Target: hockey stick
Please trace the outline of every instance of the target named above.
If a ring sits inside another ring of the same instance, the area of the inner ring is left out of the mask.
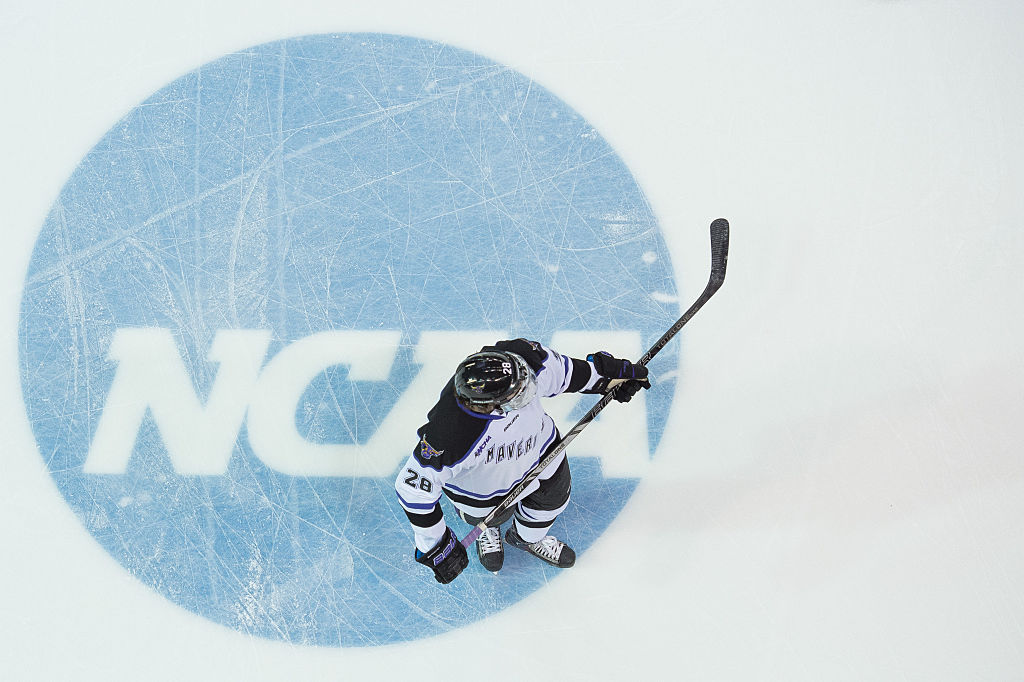
[[[710,278],[703,292],[693,304],[672,326],[641,358],[636,364],[645,365],[683,328],[696,313],[717,291],[723,284],[727,266],[729,237],[729,223],[725,218],[719,218],[712,222],[710,228],[712,262]],[[485,531],[489,522],[512,507],[516,499],[610,402],[614,396],[616,389],[605,394],[554,447],[545,454],[527,476],[509,491],[494,509],[461,540],[461,544],[467,548]]]

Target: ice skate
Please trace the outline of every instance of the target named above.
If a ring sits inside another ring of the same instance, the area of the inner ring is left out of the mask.
[[[499,527],[488,527],[479,537],[476,541],[477,554],[481,564],[486,570],[496,573],[500,570],[503,564],[504,553],[502,540]]]
[[[575,564],[575,552],[570,547],[553,536],[549,535],[534,543],[528,543],[519,536],[513,524],[506,533],[505,540],[512,546],[526,551],[550,564],[560,568],[569,568]]]

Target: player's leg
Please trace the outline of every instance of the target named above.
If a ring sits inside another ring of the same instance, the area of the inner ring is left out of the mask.
[[[563,568],[571,567],[575,561],[575,553],[569,546],[548,533],[557,516],[567,507],[571,489],[571,476],[567,459],[563,455],[549,466],[550,474],[546,471],[539,477],[540,487],[516,505],[514,523],[504,538],[510,545],[523,549],[551,564]]]
[[[484,531],[476,541],[478,559],[485,569],[492,572],[498,572],[503,565],[504,553],[500,526],[512,517],[514,510],[510,509],[492,521],[488,528]],[[473,526],[477,525],[485,517],[474,517],[458,508],[458,514],[464,521]]]

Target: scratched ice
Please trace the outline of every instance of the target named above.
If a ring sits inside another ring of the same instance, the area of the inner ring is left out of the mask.
[[[28,275],[19,337],[23,384],[33,429],[56,485],[89,531],[136,579],[197,614],[244,632],[281,640],[332,646],[372,645],[429,636],[484,618],[547,584],[559,571],[514,551],[497,577],[475,563],[452,586],[442,587],[412,559],[411,531],[393,493],[394,475],[413,445],[425,408],[403,424],[387,424],[387,417],[422,370],[425,333],[491,330],[551,342],[583,331],[648,345],[679,315],[671,264],[650,206],[621,160],[584,118],[526,76],[473,54],[436,43],[395,36],[361,34],[296,38],[229,55],[171,83],[128,114],[88,154],[64,188],[41,232]],[[144,419],[123,472],[85,473],[84,464],[119,365],[110,348],[119,329],[168,329],[200,401],[207,400],[221,364],[207,358],[221,330],[270,330],[265,363],[291,344],[326,330],[397,331],[400,339],[384,378],[352,381],[344,364],[316,373],[294,410],[294,428],[305,442],[358,445],[365,456],[389,463],[386,476],[282,474],[251,441],[251,425],[241,427],[224,471],[201,475],[176,471],[154,409]],[[600,440],[583,435],[573,458],[573,501],[554,529],[583,553],[623,507],[636,485],[636,475],[609,472]],[[673,344],[651,366],[666,376],[646,395],[647,443],[635,442],[644,459],[657,447],[674,390],[671,372],[677,361]],[[564,430],[589,403],[565,396],[549,401]],[[443,382],[415,398],[427,408]],[[444,502],[447,517],[460,534],[467,530]]]

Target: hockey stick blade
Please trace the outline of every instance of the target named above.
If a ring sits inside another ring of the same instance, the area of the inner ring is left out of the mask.
[[[718,218],[711,223],[710,230],[711,234],[712,266],[709,284],[716,290],[721,287],[725,277],[728,258],[729,238],[729,222],[723,218]]]
[[[691,306],[649,350],[635,364],[645,365],[658,353],[719,289],[724,282],[728,258],[729,238],[729,222],[723,218],[718,218],[711,223],[710,230],[712,265],[709,280],[704,290],[698,298]]]
[[[607,393],[545,454],[531,471],[502,498],[492,511],[461,540],[461,544],[467,549],[482,533],[493,519],[509,509],[523,492],[540,474],[612,400],[617,388]],[[714,294],[723,284],[727,265],[729,241],[729,224],[726,219],[720,218],[713,221],[710,228],[711,238],[712,262],[711,274],[707,286],[695,302],[645,354],[635,364],[646,365],[681,329]]]

